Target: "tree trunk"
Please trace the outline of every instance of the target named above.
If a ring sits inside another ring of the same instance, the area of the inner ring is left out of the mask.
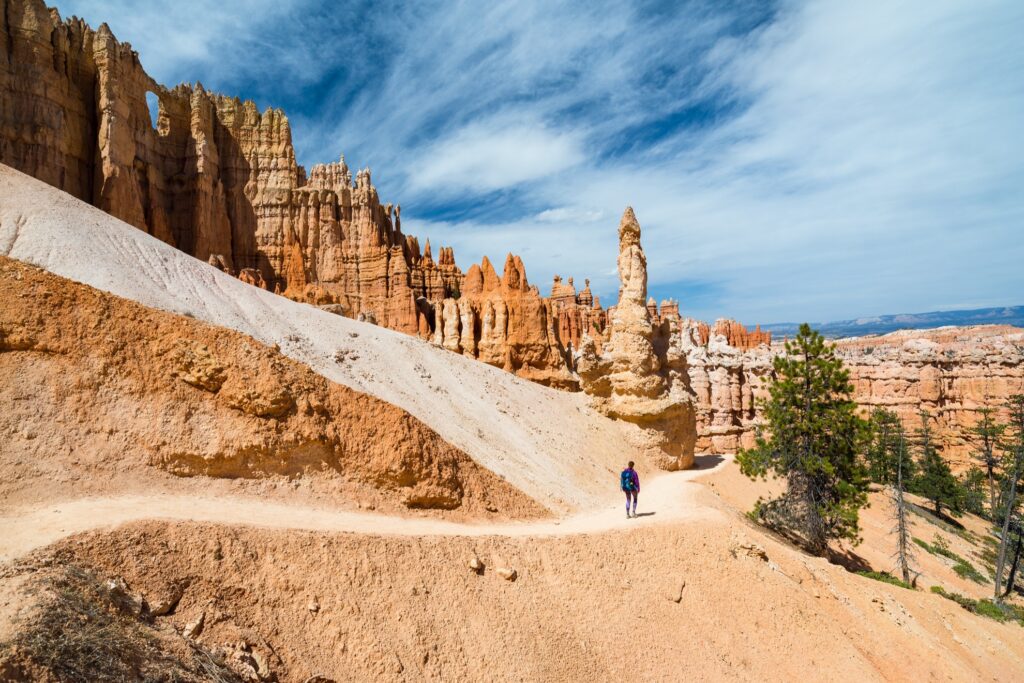
[[[1015,503],[1017,482],[1020,475],[1021,461],[1024,453],[1017,451],[1015,458],[1014,469],[1007,499],[1006,513],[1004,517],[1001,533],[996,571],[994,579],[994,595],[996,602],[1002,602],[1001,583],[1005,563],[1010,522]]]
[[[1012,563],[1007,580],[1006,588],[1003,594],[1004,597],[1009,596],[1013,589],[1015,584],[1015,576],[1017,571],[1022,548],[1022,541],[1024,541],[1024,530],[1018,531],[1018,533],[1013,562]]]
[[[898,563],[902,575],[902,579],[905,583],[910,584],[910,572],[908,556],[908,529],[906,517],[906,512],[903,494],[902,473],[902,467],[900,462],[897,477],[897,486],[895,492],[895,499],[897,514],[898,552]]]
[[[990,514],[994,520],[996,516],[996,488],[994,478],[994,468],[990,453],[987,457],[987,471],[990,494]]]

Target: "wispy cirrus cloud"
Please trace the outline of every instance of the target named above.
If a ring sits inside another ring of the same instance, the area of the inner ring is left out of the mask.
[[[820,1],[641,3],[345,3],[252,1],[243,10],[191,0],[170,4],[70,0],[59,7],[110,23],[120,38],[133,42],[148,69],[162,80],[193,80],[288,110],[300,159],[307,164],[344,154],[354,166],[370,165],[383,197],[403,204],[403,226],[415,234],[454,245],[461,263],[522,252],[532,281],[547,284],[552,274],[590,276],[597,293],[615,298],[616,221],[626,203],[634,206],[643,226],[654,295],[679,297],[685,312],[709,319],[725,314],[753,322],[834,319],[953,306],[1019,304],[1024,285],[1024,132],[1024,53],[1016,45],[1024,31],[1024,5],[1004,0],[936,0],[926,3]]]

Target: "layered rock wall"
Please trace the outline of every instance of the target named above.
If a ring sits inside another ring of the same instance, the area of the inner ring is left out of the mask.
[[[95,31],[78,19],[63,21],[40,0],[0,0],[0,29],[7,49],[0,51],[0,161],[70,193],[204,261],[294,298],[337,305],[348,315],[363,316],[404,332],[429,334],[430,312],[418,299],[436,300],[456,293],[461,276],[448,249],[436,264],[401,232],[399,208],[381,202],[366,170],[353,179],[344,161],[312,168],[308,175],[296,162],[288,120],[281,110],[258,111],[254,103],[209,93],[199,84],[166,89],[147,75],[130,45],[118,42],[105,24]],[[158,98],[159,112],[155,126],[151,122],[147,93]]]
[[[958,469],[966,469],[971,463],[976,447],[970,440],[969,429],[979,420],[978,408],[995,407],[999,419],[1006,420],[1005,402],[1009,396],[1024,393],[1024,329],[1000,326],[962,327],[924,331],[900,331],[876,337],[842,339],[837,342],[838,354],[850,371],[856,401],[866,410],[878,407],[895,411],[909,429],[916,429],[920,426],[919,410],[927,411],[943,449],[943,455]]]
[[[945,457],[960,471],[970,465],[973,448],[968,432],[978,419],[978,408],[993,407],[1005,418],[1002,408],[1010,395],[1024,392],[1024,329],[988,326],[980,327],[896,332],[880,336],[836,340],[837,353],[850,373],[855,399],[865,414],[876,407],[895,411],[910,431],[920,426],[919,411],[926,410]],[[767,397],[767,382],[773,377],[772,358],[783,351],[782,344],[745,349],[734,347],[723,333],[704,338],[701,322],[684,321],[681,330],[697,418],[697,452],[731,452],[752,445],[759,414],[759,401]]]
[[[746,350],[733,345],[725,333],[712,331],[704,322],[686,319],[679,324],[681,344],[685,352],[697,423],[697,452],[734,453],[740,448],[752,446],[759,413],[759,401],[767,397],[767,382],[773,375],[770,349],[766,344]],[[725,327],[716,325],[715,330],[725,331]]]

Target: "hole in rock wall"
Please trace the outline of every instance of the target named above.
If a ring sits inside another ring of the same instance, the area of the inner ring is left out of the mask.
[[[152,125],[154,129],[158,129],[158,125],[160,110],[160,104],[158,96],[155,93],[146,91],[146,99],[150,115]]]

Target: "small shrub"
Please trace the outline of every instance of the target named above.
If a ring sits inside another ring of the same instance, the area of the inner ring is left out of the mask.
[[[745,514],[749,520],[756,524],[760,524],[762,522],[763,504],[761,499],[758,499],[753,508]]]
[[[857,574],[865,577],[907,589],[914,590],[912,586],[887,572],[863,571],[858,571]]]
[[[953,571],[962,578],[981,584],[986,583],[987,579],[970,562],[949,549],[948,544],[940,536],[935,535],[934,543],[930,544],[914,536],[913,542],[933,555],[944,557],[953,561]]]
[[[974,609],[975,613],[985,616],[1000,622],[1006,621],[1010,618],[1008,614],[991,600],[984,599],[977,602]]]
[[[1010,620],[1016,621],[1019,625],[1024,626],[1024,609],[1011,605],[999,605],[988,599],[976,600],[957,593],[950,593],[938,585],[930,587],[931,592],[958,603],[962,607],[972,613],[992,619],[1001,623]]]
[[[980,584],[986,583],[986,579],[975,567],[965,560],[959,559],[953,568],[954,572],[962,578],[973,581]]]

